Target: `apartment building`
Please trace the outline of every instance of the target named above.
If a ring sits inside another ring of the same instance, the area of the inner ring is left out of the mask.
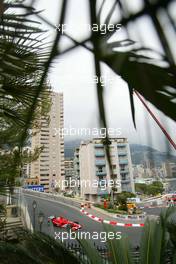
[[[110,168],[107,157],[106,153],[105,146],[100,138],[95,138],[93,140],[81,143],[79,151],[79,158],[80,180],[81,196],[86,199],[97,202],[103,196],[109,194],[113,186],[114,193],[122,192],[123,191],[134,192],[134,184],[132,172],[132,165],[130,151],[128,142],[126,138],[111,138],[109,144],[109,149],[111,161],[111,168]]]
[[[65,179],[64,158],[64,138],[62,132],[64,125],[63,99],[63,94],[61,93],[51,92],[52,103],[49,115],[50,123],[45,117],[41,117],[40,123],[41,127],[40,126],[40,131],[32,136],[32,151],[37,147],[43,147],[42,151],[37,161],[33,162],[31,165],[31,177],[39,177],[39,184],[44,186],[45,193],[46,192],[52,191],[58,183]],[[36,133],[35,129],[33,132]]]
[[[73,161],[74,173],[74,178],[77,184],[76,185],[75,190],[74,190],[77,195],[80,196],[80,172],[79,157],[79,148],[75,148]]]
[[[72,182],[71,182],[74,178],[75,175],[74,170],[74,164],[72,159],[65,159],[64,163],[65,167],[65,189],[72,190],[74,187],[74,183],[73,185],[72,187]]]
[[[31,176],[31,163],[27,163],[29,164],[24,164],[24,165],[22,169],[22,174],[23,178],[30,178]]]
[[[167,161],[168,162],[163,162],[162,164],[162,168],[164,175],[164,177],[169,178],[176,178],[176,163]]]

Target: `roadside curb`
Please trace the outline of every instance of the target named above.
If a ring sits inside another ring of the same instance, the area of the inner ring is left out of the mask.
[[[131,223],[122,223],[114,221],[106,220],[95,216],[91,214],[84,210],[84,208],[81,208],[80,211],[81,213],[86,215],[88,217],[97,222],[102,223],[111,224],[109,225],[124,227],[144,227],[144,223],[135,223],[137,224]]]
[[[115,213],[117,214],[107,212],[99,208],[93,206],[92,208],[96,211],[101,213],[109,217],[111,217],[115,219],[130,220],[142,220],[146,218],[146,214],[144,213],[139,215],[133,216],[135,215],[122,215]]]

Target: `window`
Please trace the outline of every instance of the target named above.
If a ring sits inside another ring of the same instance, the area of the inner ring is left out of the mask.
[[[103,172],[103,167],[98,167],[98,172]]]
[[[49,130],[47,130],[41,129],[41,132],[49,132]]]

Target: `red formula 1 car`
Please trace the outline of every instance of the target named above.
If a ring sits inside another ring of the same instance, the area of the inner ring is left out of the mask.
[[[73,222],[67,219],[62,217],[51,216],[49,217],[48,218],[48,225],[52,222],[53,225],[58,227],[65,228],[69,230],[70,228],[73,232],[74,231],[81,229],[83,227],[77,222]]]

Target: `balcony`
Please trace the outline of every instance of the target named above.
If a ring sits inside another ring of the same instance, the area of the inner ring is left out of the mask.
[[[105,153],[103,152],[96,152],[95,155],[95,157],[104,157],[105,155]]]
[[[126,174],[130,171],[128,169],[124,169],[122,170],[121,168],[120,173],[121,174]]]
[[[104,145],[102,144],[94,144],[94,147],[97,148],[104,148]]]
[[[104,171],[101,172],[97,171],[96,174],[96,176],[106,176],[107,173]]]
[[[121,184],[126,184],[130,183],[130,179],[125,179],[127,180],[121,180]]]
[[[97,160],[95,161],[95,165],[100,166],[105,166],[106,164],[105,160],[101,159],[103,160]]]
[[[126,146],[126,144],[122,143],[117,144],[117,147],[120,148],[125,148]]]
[[[126,156],[127,154],[127,152],[121,152],[123,151],[119,152],[118,151],[118,156],[121,157],[122,156]]]
[[[119,162],[120,165],[125,165],[123,164],[127,165],[128,164],[128,160],[124,159],[120,159]]]

